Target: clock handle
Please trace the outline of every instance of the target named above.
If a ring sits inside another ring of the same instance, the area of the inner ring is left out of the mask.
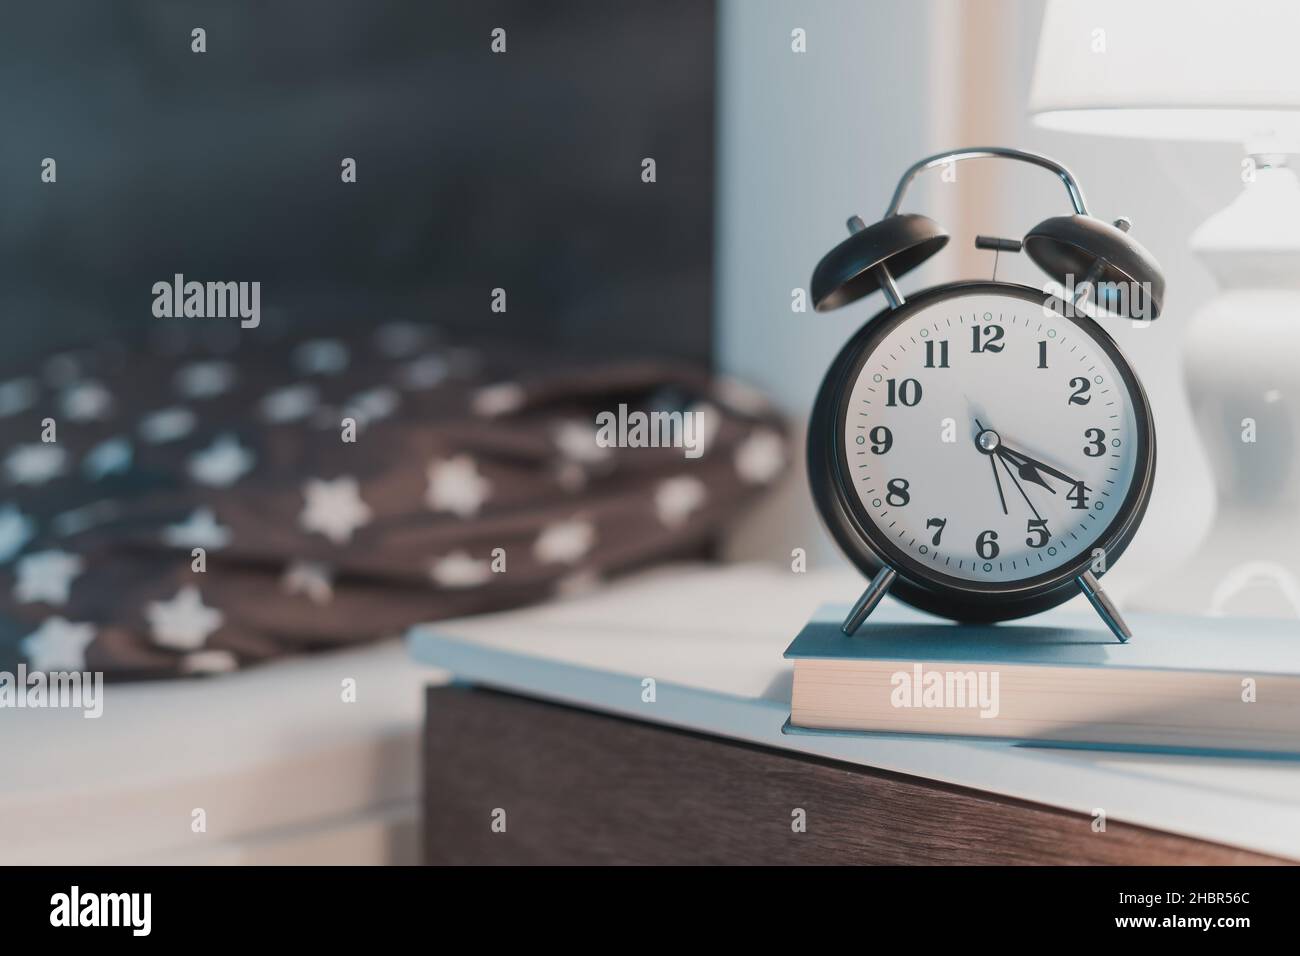
[[[907,189],[911,182],[920,172],[946,164],[981,158],[999,158],[1021,161],[1044,168],[1054,173],[1064,185],[1076,214],[1087,215],[1086,204],[1078,182],[1067,168],[1054,160],[1036,153],[1003,147],[976,147],[946,151],[920,160],[907,169],[897,186],[885,217],[897,214]]]
[[[841,626],[841,631],[847,636],[853,636],[880,602],[897,576],[897,572],[886,564],[874,577],[867,588],[855,603]]]
[[[1081,590],[1108,627],[1122,643],[1127,643],[1132,633],[1111,600],[1102,590],[1097,578],[1090,571],[1086,571],[1075,579]]]

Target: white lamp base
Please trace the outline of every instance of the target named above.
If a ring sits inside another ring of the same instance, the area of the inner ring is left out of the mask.
[[[1235,202],[1206,221],[1192,236],[1191,247],[1206,260],[1223,291],[1198,311],[1191,321],[1185,352],[1186,386],[1199,433],[1214,469],[1218,503],[1214,523],[1188,563],[1166,582],[1150,589],[1134,604],[1176,612],[1300,618],[1300,180],[1282,165],[1264,165]]]

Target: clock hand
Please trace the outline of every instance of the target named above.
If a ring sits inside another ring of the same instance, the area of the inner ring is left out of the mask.
[[[1010,462],[1016,465],[1018,474],[1021,479],[1037,484],[1055,495],[1055,489],[1044,479],[1035,466],[1025,459],[1017,460],[1017,453],[1008,451],[1001,451],[1000,456],[1004,462]]]
[[[1003,490],[997,468],[997,461],[993,455],[987,455],[988,459],[992,468],[1004,516],[1009,514]]]
[[[1010,456],[1021,472],[1021,477],[1036,481],[1054,491],[1047,485],[1041,481],[1041,476],[1034,478],[1029,478],[1025,471],[1044,472],[1072,486],[1083,484],[1062,471],[1015,450],[1003,446],[998,450],[1005,456]],[[1020,463],[1013,460],[1017,458],[1021,459]]]
[[[1041,516],[1037,511],[1032,502],[1012,471],[1005,456],[999,456],[999,459],[1002,463],[1012,481],[1020,492],[1034,516],[1038,521],[1043,522]]]
[[[988,432],[977,417],[974,421],[979,430],[975,436],[976,448],[987,456],[993,472],[998,493],[1004,515],[1009,514],[995,459],[991,452],[996,450],[996,446],[990,449],[980,444],[980,435]]]

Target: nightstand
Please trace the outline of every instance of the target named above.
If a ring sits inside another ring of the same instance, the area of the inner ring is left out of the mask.
[[[455,685],[428,688],[424,737],[423,858],[431,864],[1251,864],[1285,862],[1275,858],[1111,820],[1100,834],[1086,815],[904,775],[747,744],[501,692]],[[795,830],[800,809],[805,829]]]

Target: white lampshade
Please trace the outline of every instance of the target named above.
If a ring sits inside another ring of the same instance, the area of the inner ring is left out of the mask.
[[[1300,0],[1051,0],[1046,8],[1028,108],[1040,126],[1067,131],[1158,139],[1235,141],[1256,152],[1300,150]]]

